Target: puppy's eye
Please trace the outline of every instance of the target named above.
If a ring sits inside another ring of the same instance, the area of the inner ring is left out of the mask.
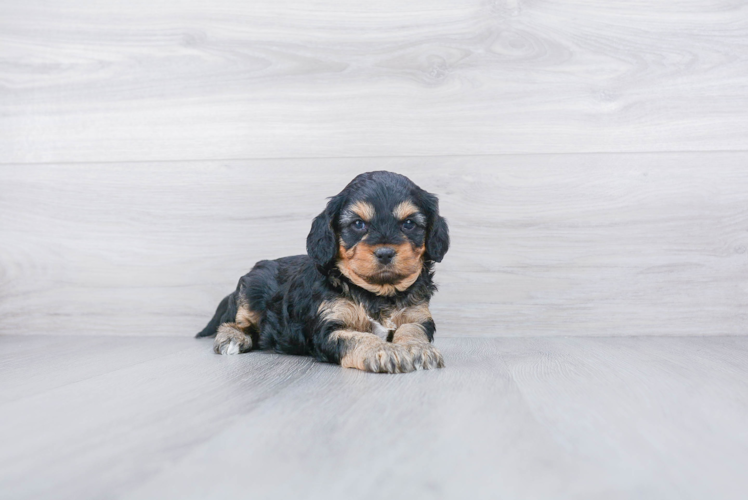
[[[412,219],[407,219],[402,223],[402,227],[404,231],[409,231],[415,228],[416,224],[415,223]]]
[[[361,232],[365,231],[367,228],[367,223],[362,220],[358,219],[352,223],[352,226],[354,230]]]

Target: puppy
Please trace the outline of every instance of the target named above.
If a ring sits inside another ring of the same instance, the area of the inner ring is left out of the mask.
[[[443,357],[431,343],[436,329],[428,306],[435,289],[433,264],[442,260],[449,247],[448,225],[439,214],[437,197],[423,190],[406,177],[395,173],[379,171],[358,175],[337,195],[331,198],[323,212],[314,219],[307,240],[307,254],[259,262],[239,281],[236,291],[224,298],[214,316],[197,337],[215,336],[214,349],[217,354],[238,354],[257,348],[298,355],[310,355],[321,361],[372,372],[399,373],[444,367]]]

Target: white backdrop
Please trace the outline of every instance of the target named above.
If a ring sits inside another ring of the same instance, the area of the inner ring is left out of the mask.
[[[202,327],[217,304],[256,260],[303,252],[311,219],[356,173],[374,169],[394,169],[441,196],[443,212],[451,224],[453,247],[436,274],[441,290],[432,304],[440,336],[598,335],[704,335],[745,333],[748,305],[748,77],[748,19],[743,2],[715,1],[626,2],[462,1],[369,2],[220,1],[210,2],[47,2],[23,0],[0,4],[0,334],[191,335]]]

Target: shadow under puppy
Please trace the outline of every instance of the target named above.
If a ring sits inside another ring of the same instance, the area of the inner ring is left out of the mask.
[[[433,281],[434,263],[441,261],[449,247],[448,227],[444,218],[439,215],[437,197],[423,190],[405,176],[383,171],[359,174],[337,195],[330,199],[324,211],[314,219],[307,241],[308,254],[258,262],[239,282],[236,291],[224,298],[210,322],[196,337],[215,336],[214,351],[220,354],[237,354],[257,348],[298,355],[310,355],[321,361],[372,372],[399,373],[445,366],[441,355],[431,343],[436,329],[428,305],[436,287]]]

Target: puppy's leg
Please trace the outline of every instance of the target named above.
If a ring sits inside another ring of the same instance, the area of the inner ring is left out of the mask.
[[[407,350],[411,356],[411,361],[415,369],[426,369],[441,368],[445,366],[443,358],[441,354],[431,343],[423,325],[416,323],[406,323],[398,327],[393,336],[392,343],[401,346]]]
[[[372,333],[347,330],[339,330],[331,332],[328,341],[335,350],[341,366],[347,368],[354,368],[365,371],[380,373],[401,373],[410,372],[415,370],[410,354],[406,348],[386,342]]]
[[[253,346],[251,332],[258,329],[259,321],[259,315],[255,312],[251,310],[247,302],[243,300],[239,302],[235,322],[227,322],[220,325],[214,342],[214,350],[216,354],[222,354],[227,355],[243,353],[251,350]]]
[[[214,353],[219,354],[228,355],[241,353],[251,351],[253,343],[250,335],[246,334],[243,330],[238,327],[237,323],[223,323],[218,329],[214,344]]]

